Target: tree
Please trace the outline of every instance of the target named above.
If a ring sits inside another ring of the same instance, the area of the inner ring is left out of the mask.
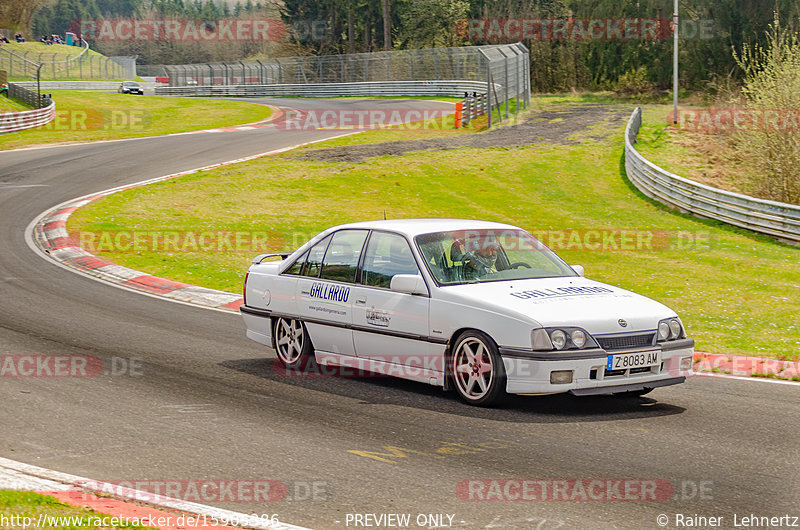
[[[468,17],[469,9],[469,3],[465,0],[411,0],[398,5],[400,37],[397,41],[405,48],[423,48],[456,46],[462,44],[463,40],[458,31],[460,21]]]
[[[742,94],[746,107],[752,115],[759,111],[764,115],[750,127],[746,127],[736,132],[735,139],[740,151],[755,164],[754,181],[760,194],[766,198],[800,205],[800,125],[798,125],[797,96],[800,92],[800,41],[798,35],[781,27],[779,16],[776,12],[766,46],[746,47],[741,54],[734,53],[734,58],[744,74],[744,83]]]
[[[33,18],[38,9],[46,5],[51,2],[48,0],[3,0],[0,4],[0,27],[17,29],[29,35]]]
[[[390,6],[390,0],[382,0],[383,20],[384,50],[391,50],[391,29]]]

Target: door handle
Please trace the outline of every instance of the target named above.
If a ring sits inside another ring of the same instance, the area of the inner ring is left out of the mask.
[[[355,303],[358,305],[365,305],[367,300],[365,299],[367,298],[360,298],[355,301]]]
[[[301,294],[304,295],[310,295],[310,290],[301,290]]]

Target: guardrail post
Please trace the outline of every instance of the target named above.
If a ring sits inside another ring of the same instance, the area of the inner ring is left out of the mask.
[[[492,87],[492,83],[491,66],[488,60],[486,65],[487,71],[487,81],[488,113],[488,127],[491,128],[492,126],[492,111],[491,113],[492,105],[491,93]]]

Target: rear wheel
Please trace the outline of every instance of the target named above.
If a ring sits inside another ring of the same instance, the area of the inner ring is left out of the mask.
[[[274,333],[277,357],[278,361],[285,366],[291,368],[302,366],[308,359],[313,350],[311,344],[307,331],[302,321],[280,317],[275,320],[274,329]]]
[[[492,340],[482,333],[475,331],[467,331],[458,337],[452,350],[451,361],[452,376],[454,380],[454,386],[460,398],[467,403],[478,406],[489,406],[498,402],[505,394],[506,376],[504,366],[496,346]]]

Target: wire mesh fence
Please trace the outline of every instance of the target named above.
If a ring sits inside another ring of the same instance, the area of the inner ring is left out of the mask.
[[[433,81],[478,81],[484,83],[489,107],[508,116],[510,99],[522,99],[513,109],[529,105],[530,83],[528,49],[520,43],[512,44],[466,47],[442,48],[321,56],[281,57],[245,62],[214,63],[152,66],[147,69],[150,74],[165,73],[171,87],[234,85],[298,85],[414,81],[422,83]],[[146,75],[140,68],[139,75]]]
[[[8,83],[8,97],[16,100],[31,108],[44,108],[49,106],[53,102],[48,94],[41,94],[35,91],[29,90],[14,83]]]
[[[40,80],[94,80],[127,79],[125,69],[121,65],[107,57],[89,53],[86,46],[80,54],[75,54],[70,50],[59,50],[59,48],[68,48],[64,45],[53,45],[54,52],[43,52],[38,49],[34,50],[27,50],[17,46],[13,52],[5,46],[0,46],[0,69],[7,71],[8,78],[14,80],[27,80],[36,78],[38,66],[40,65]]]

